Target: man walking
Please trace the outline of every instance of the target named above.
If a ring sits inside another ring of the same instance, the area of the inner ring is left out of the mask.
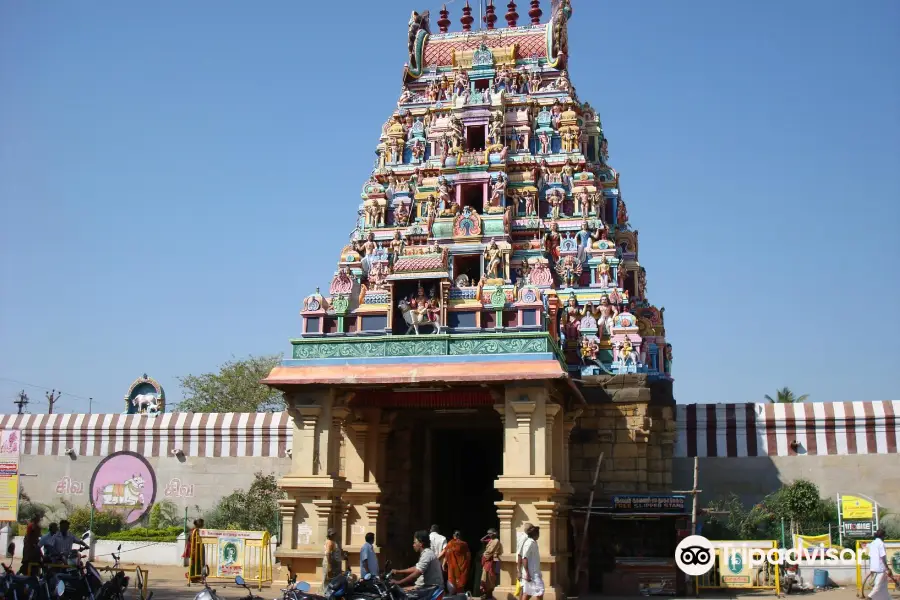
[[[379,566],[377,557],[373,546],[375,538],[374,533],[368,532],[365,536],[365,542],[361,548],[360,553],[360,571],[361,577],[365,577],[370,572],[374,578],[379,575]]]
[[[447,544],[447,538],[439,533],[439,527],[437,524],[433,524],[430,529],[429,537],[431,546],[430,546],[436,557],[438,558],[443,580],[445,587],[447,582],[446,561],[441,558]]]
[[[521,575],[523,583],[522,600],[537,599],[541,599],[544,594],[544,584],[542,578],[540,555],[537,541],[539,538],[539,527],[532,525],[525,531],[528,538],[524,541],[522,552],[522,570]]]
[[[871,600],[890,600],[890,595],[887,586],[887,579],[891,578],[897,586],[897,582],[892,573],[886,557],[886,550],[884,544],[885,530],[881,528],[874,533],[874,540],[868,545],[869,563],[869,568],[870,572],[875,574],[875,578],[872,591],[868,596]]]

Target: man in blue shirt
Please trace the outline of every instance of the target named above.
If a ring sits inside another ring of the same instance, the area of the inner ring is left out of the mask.
[[[371,573],[373,577],[379,576],[379,566],[377,557],[374,548],[374,533],[370,532],[365,535],[365,542],[362,546],[360,552],[360,571],[361,577],[365,577],[366,573]]]

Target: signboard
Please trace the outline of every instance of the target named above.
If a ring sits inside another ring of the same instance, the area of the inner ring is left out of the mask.
[[[843,519],[851,521],[872,521],[874,518],[874,506],[872,502],[866,499],[860,497],[847,495],[842,495],[840,499],[840,508]]]
[[[239,536],[223,536],[218,538],[218,550],[217,577],[227,578],[239,576],[243,576],[243,562],[245,537]]]
[[[18,518],[20,448],[20,430],[0,430],[0,521],[16,522]]]
[[[150,509],[155,500],[157,484],[154,471],[147,460],[139,454],[127,451],[113,453],[103,459],[95,470],[90,483],[90,500],[95,510],[119,512],[127,524],[135,523]]]
[[[733,552],[722,558],[725,563],[725,568],[721,570],[720,579],[722,587],[727,588],[746,588],[753,587],[750,563],[744,561],[744,557],[741,552]],[[724,550],[719,551],[724,553]]]
[[[873,525],[872,521],[849,521],[845,520],[843,523],[843,534],[849,538],[870,539],[873,537]]]
[[[640,495],[629,495],[625,496],[614,496],[613,501],[614,511],[631,512],[660,512],[683,513],[685,509],[685,496]]]

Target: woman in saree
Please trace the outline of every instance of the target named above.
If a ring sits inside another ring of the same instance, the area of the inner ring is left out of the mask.
[[[324,545],[323,566],[323,588],[332,579],[341,574],[342,560],[342,552],[340,547],[335,540],[336,534],[335,529],[329,528],[326,535],[326,540]]]
[[[468,582],[471,565],[471,554],[467,543],[461,539],[461,532],[457,529],[453,534],[452,538],[447,544],[440,558],[446,566],[447,578],[447,586],[449,594],[463,593]]]
[[[486,545],[481,559],[482,565],[481,592],[483,598],[493,598],[493,590],[497,586],[499,574],[500,558],[502,554],[502,548],[497,531],[492,528],[487,530],[487,534],[482,540]]]
[[[193,523],[194,527],[189,534],[186,544],[186,548],[183,557],[189,559],[189,571],[187,575],[190,582],[194,583],[202,581],[203,577],[202,571],[205,564],[205,553],[200,534],[200,530],[204,527],[204,523],[203,519],[196,519]]]

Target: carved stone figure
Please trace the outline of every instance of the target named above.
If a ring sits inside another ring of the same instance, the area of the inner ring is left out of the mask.
[[[491,194],[489,202],[489,207],[500,207],[508,184],[508,179],[504,172],[500,172],[497,179],[493,183],[491,189]]]
[[[526,215],[531,216],[537,215],[537,192],[529,192],[525,194],[526,208]]]
[[[537,136],[539,146],[538,149],[538,153],[546,155],[551,153],[551,140],[549,135],[547,131],[540,131]]]
[[[582,360],[586,362],[595,362],[597,359],[597,355],[600,349],[595,337],[591,336],[583,336],[582,339],[580,351]]]
[[[578,283],[583,270],[582,264],[575,256],[567,255],[557,262],[555,269],[560,277],[564,287],[575,287]]]
[[[560,253],[559,249],[561,238],[558,227],[558,223],[552,223],[549,231],[545,233],[543,241],[543,248],[548,258],[551,262],[559,259]]]
[[[438,186],[437,190],[438,194],[438,205],[441,213],[448,211],[454,203],[452,196],[452,185],[446,178],[442,177],[438,181]]]
[[[496,241],[492,241],[484,253],[484,257],[486,266],[485,273],[486,277],[493,279],[501,278],[502,276],[501,270],[502,266],[502,253],[497,244]]]
[[[637,355],[629,338],[625,335],[625,339],[618,344],[617,355],[618,360],[623,366],[629,364],[629,363],[635,366],[638,366]]]
[[[395,231],[393,238],[389,245],[390,256],[391,264],[394,264],[399,257],[402,256],[405,246],[405,241],[403,240],[399,231]]]
[[[563,310],[562,327],[562,331],[566,340],[577,340],[580,334],[582,311],[578,304],[575,294],[571,293]]]
[[[426,10],[420,16],[418,12],[413,11],[410,18],[408,26],[408,50],[410,66],[414,69],[420,68],[416,61],[415,50],[415,41],[419,30],[421,29],[430,34],[429,25],[429,17],[430,13]]]
[[[565,200],[565,193],[559,188],[552,188],[546,194],[546,199],[551,208],[551,218],[555,220],[560,218],[562,211],[562,207]]]
[[[502,110],[497,110],[492,114],[489,129],[489,138],[492,143],[496,144],[500,144],[503,142],[504,114]]]
[[[610,267],[605,257],[603,257],[597,271],[597,281],[601,288],[607,288],[610,286],[611,278]]]

